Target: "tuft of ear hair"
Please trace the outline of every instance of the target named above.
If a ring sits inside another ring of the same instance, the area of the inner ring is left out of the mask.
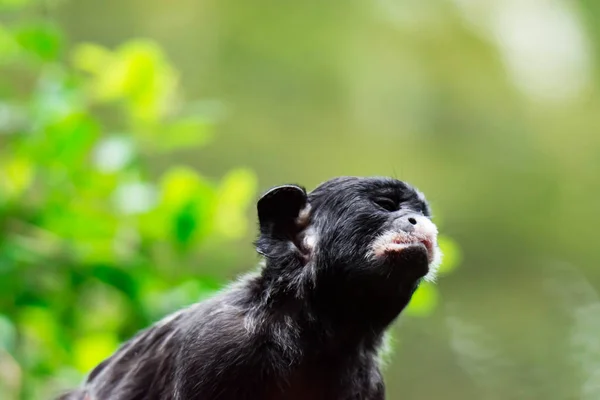
[[[286,236],[295,233],[296,227],[296,219],[307,204],[307,195],[306,191],[303,187],[296,185],[290,184],[275,187],[266,192],[257,202],[257,210],[261,233],[277,237]]]

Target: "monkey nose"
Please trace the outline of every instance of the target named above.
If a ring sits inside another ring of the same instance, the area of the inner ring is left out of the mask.
[[[421,217],[413,214],[408,214],[410,215],[405,215],[397,219],[395,223],[396,228],[401,230],[407,233],[412,233],[419,228],[419,224]]]

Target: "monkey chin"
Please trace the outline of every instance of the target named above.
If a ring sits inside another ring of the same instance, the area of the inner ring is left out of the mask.
[[[407,243],[397,244],[395,243],[385,248],[379,258],[386,265],[395,269],[399,269],[402,274],[418,279],[424,277],[429,273],[430,257],[427,245],[421,242]]]

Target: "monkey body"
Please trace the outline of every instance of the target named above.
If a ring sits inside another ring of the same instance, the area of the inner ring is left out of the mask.
[[[296,185],[281,186],[266,193],[257,204],[261,234],[256,242],[257,250],[266,260],[259,273],[248,275],[210,299],[181,310],[139,333],[92,371],[83,387],[61,398],[95,400],[100,399],[129,400],[133,399],[264,400],[303,399],[326,400],[378,400],[386,398],[377,356],[384,332],[407,304],[422,279],[430,277],[439,261],[435,227],[429,220],[428,206],[421,194],[403,182],[384,178],[337,178],[323,184],[309,194]]]
[[[212,299],[185,309],[138,334],[90,374],[87,387],[92,399],[266,399],[383,399],[381,376],[374,361],[377,343],[335,343],[336,336],[327,337],[318,327],[299,327],[298,319],[265,310],[258,310],[253,307],[252,292],[246,287],[259,283],[253,277]],[[313,348],[327,349],[321,354],[310,352]],[[362,397],[356,397],[357,385]]]

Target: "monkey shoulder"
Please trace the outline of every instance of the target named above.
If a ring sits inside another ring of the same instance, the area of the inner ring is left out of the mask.
[[[186,318],[181,342],[176,359],[175,381],[177,398],[184,399],[202,398],[207,399],[257,399],[268,398],[272,383],[286,376],[299,358],[299,352],[293,330],[288,321],[270,317],[257,302],[253,302],[246,290],[239,289],[226,292],[220,296],[210,300],[208,305],[192,311],[190,318]]]

